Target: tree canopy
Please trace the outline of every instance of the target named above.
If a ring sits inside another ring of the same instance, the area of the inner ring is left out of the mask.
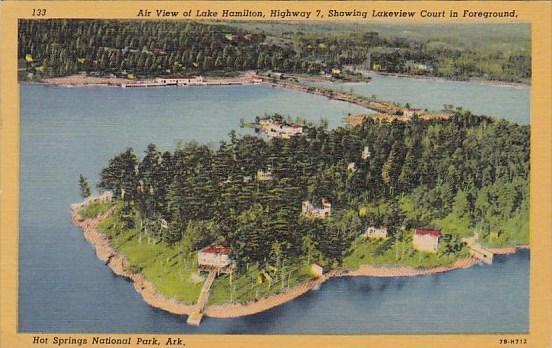
[[[233,133],[215,149],[195,143],[182,144],[172,152],[159,152],[154,144],[149,146],[140,160],[131,148],[114,157],[102,171],[99,187],[111,190],[140,220],[155,224],[165,221],[168,227],[159,231],[157,237],[171,244],[187,238],[193,251],[214,242],[232,246],[239,265],[250,263],[278,262],[301,255],[319,254],[329,262],[341,262],[353,241],[370,225],[387,225],[392,238],[388,247],[404,240],[404,228],[439,227],[450,237],[445,238],[453,253],[460,238],[478,232],[482,240],[492,244],[524,243],[528,241],[528,227],[529,127],[462,112],[447,120],[392,122],[369,121],[362,126],[328,130],[323,126],[306,126],[303,134],[286,139],[274,138],[267,140],[254,135],[237,136]],[[318,206],[322,197],[328,197],[332,204],[332,216],[326,219],[313,219],[301,214],[301,201],[308,199]],[[257,170],[271,168],[273,180],[256,180]],[[365,147],[370,148],[370,155],[364,159],[362,153]],[[355,163],[355,171],[349,170],[349,163]]]
[[[375,30],[346,32],[321,30],[304,32],[296,28],[293,33],[273,33],[234,23],[203,23],[188,21],[144,21],[64,20],[55,19],[51,20],[20,20],[18,37],[20,65],[23,69],[40,77],[62,76],[83,72],[103,75],[132,76],[148,77],[173,74],[228,73],[252,69],[284,72],[317,74],[321,71],[330,72],[335,68],[351,66],[391,73],[438,76],[455,79],[479,78],[512,81],[528,81],[531,75],[531,63],[530,50],[522,43],[518,45],[507,42],[497,46],[488,40],[477,46],[461,44],[453,34],[448,40],[438,37],[419,38],[397,33],[382,35]]]

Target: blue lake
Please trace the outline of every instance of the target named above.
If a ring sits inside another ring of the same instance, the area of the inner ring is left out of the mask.
[[[413,107],[436,111],[443,109],[444,104],[460,107],[475,114],[491,116],[507,119],[520,124],[530,124],[530,96],[531,88],[527,86],[521,86],[516,87],[493,85],[481,82],[450,81],[438,79],[421,79],[371,74],[372,81],[365,83],[312,83],[315,85],[333,88],[366,96],[374,95],[379,99],[396,102],[403,104],[408,103]]]
[[[131,146],[140,154],[149,143],[156,143],[163,149],[173,148],[178,142],[195,140],[202,143],[219,143],[233,128],[240,133],[252,131],[239,129],[239,119],[251,120],[257,115],[275,112],[316,120],[327,118],[331,127],[339,126],[344,115],[363,112],[361,108],[316,96],[263,86],[138,89],[100,88],[65,88],[21,85],[21,146],[19,315],[18,322],[20,332],[81,332],[228,333],[341,333],[524,332],[528,331],[529,251],[499,258],[493,266],[480,266],[439,275],[407,278],[342,278],[330,280],[319,289],[277,308],[257,315],[233,319],[205,318],[199,329],[187,326],[184,318],[149,307],[127,280],[113,275],[110,269],[97,259],[93,250],[70,220],[69,204],[79,200],[78,177],[81,173],[96,183],[101,169],[113,155]],[[529,92],[518,94],[519,90],[511,89],[517,103],[526,106],[526,118],[515,116],[511,120],[528,124]],[[477,88],[484,87],[490,101],[506,89],[492,86],[473,85]],[[420,80],[400,79],[408,85]],[[441,89],[449,85],[438,81]],[[456,90],[452,81],[450,95]]]

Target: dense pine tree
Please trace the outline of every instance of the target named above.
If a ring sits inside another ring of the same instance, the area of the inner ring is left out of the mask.
[[[457,253],[461,238],[477,231],[482,239],[491,243],[523,241],[527,239],[529,154],[529,127],[460,112],[450,120],[414,121],[404,124],[369,121],[361,127],[329,130],[322,126],[307,126],[305,134],[287,139],[266,140],[252,136],[239,137],[233,132],[215,149],[193,143],[181,145],[172,153],[160,153],[154,145],[149,145],[140,161],[131,148],[113,158],[101,173],[100,188],[112,190],[116,198],[125,201],[123,222],[129,226],[138,224],[150,235],[170,243],[181,242],[188,253],[216,241],[234,247],[239,265],[254,264],[284,264],[288,259],[308,255],[339,263],[346,256],[352,241],[369,225],[387,225],[393,238],[379,247],[379,254],[395,247],[397,260],[404,257],[405,229],[432,226],[448,231],[444,253]],[[311,219],[301,215],[301,202],[307,199],[319,206],[321,197],[328,197],[332,204],[332,216],[324,220]],[[260,181],[256,179],[256,170],[272,168],[273,180]],[[370,148],[370,157],[362,158],[363,146]],[[355,164],[355,171],[347,169],[350,162]]]

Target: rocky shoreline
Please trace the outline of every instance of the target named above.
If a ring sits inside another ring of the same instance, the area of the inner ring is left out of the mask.
[[[187,314],[191,313],[193,306],[180,303],[173,299],[168,299],[158,293],[155,289],[152,283],[145,279],[142,274],[130,271],[127,259],[115,251],[110,244],[109,240],[104,233],[100,232],[97,227],[99,223],[112,214],[113,208],[95,218],[89,219],[82,219],[79,213],[80,207],[72,207],[72,221],[83,230],[83,234],[85,238],[95,249],[97,257],[107,265],[117,275],[127,278],[132,281],[133,285],[137,292],[141,295],[145,302],[154,307],[162,309],[175,314]]]
[[[252,302],[243,304],[232,304],[210,305],[206,308],[204,314],[214,318],[232,318],[250,315],[265,311],[290,301],[316,288],[333,277],[356,276],[386,277],[418,276],[446,272],[471,267],[479,262],[471,257],[459,260],[448,266],[442,266],[429,269],[417,269],[410,267],[376,267],[369,265],[362,266],[357,270],[351,271],[333,270],[318,278],[311,279],[281,293]],[[117,253],[110,244],[108,237],[97,228],[98,224],[113,213],[113,208],[95,218],[82,219],[79,213],[81,204],[72,205],[72,222],[83,230],[84,237],[95,249],[97,257],[105,263],[116,274],[130,280],[136,290],[148,305],[177,315],[188,315],[193,311],[194,305],[182,303],[173,299],[167,298],[157,292],[152,283],[147,280],[142,274],[131,272],[126,257]],[[517,247],[508,248],[492,249],[496,254],[505,254],[516,253]],[[528,248],[526,245],[520,248]]]

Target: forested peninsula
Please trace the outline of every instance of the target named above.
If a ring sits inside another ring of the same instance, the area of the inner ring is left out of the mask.
[[[256,70],[313,75],[330,74],[339,79],[349,79],[363,71],[438,77],[460,80],[473,78],[513,82],[529,82],[531,71],[530,27],[488,24],[484,27],[474,25],[453,27],[458,36],[447,34],[449,27],[444,26],[441,30],[420,25],[414,29],[408,26],[391,27],[376,24],[318,23],[292,25],[288,23],[240,22],[219,23],[183,21],[175,22],[80,20],[20,20],[18,37],[19,79],[32,81],[81,73],[93,76],[112,76],[135,79],[180,75],[232,75],[245,70]]]
[[[480,244],[490,248],[527,245],[529,241],[529,164],[530,130],[528,126],[458,111],[447,120],[418,120],[386,122],[370,119],[358,127],[348,126],[329,130],[324,123],[317,124],[288,120],[280,115],[257,117],[257,124],[276,121],[302,128],[302,133],[285,138],[250,135],[238,136],[234,130],[216,147],[192,143],[181,144],[173,151],[160,152],[152,143],[140,157],[131,147],[113,158],[102,171],[98,188],[114,193],[111,202],[95,202],[81,208],[80,219],[92,218],[109,211],[96,226],[108,237],[112,247],[127,258],[129,271],[144,275],[162,295],[184,303],[194,303],[202,286],[198,276],[197,251],[209,245],[223,245],[231,249],[236,268],[233,273],[220,276],[214,282],[209,303],[246,303],[289,289],[313,277],[311,264],[315,263],[327,272],[352,271],[364,266],[383,267],[408,267],[421,270],[448,266],[468,257],[469,252],[464,238],[476,235]],[[419,231],[441,231],[438,247],[432,253],[413,248],[413,239]],[[387,231],[385,238],[371,238],[367,231],[383,225]],[[331,212],[324,216],[314,214],[322,203],[331,201]]]

